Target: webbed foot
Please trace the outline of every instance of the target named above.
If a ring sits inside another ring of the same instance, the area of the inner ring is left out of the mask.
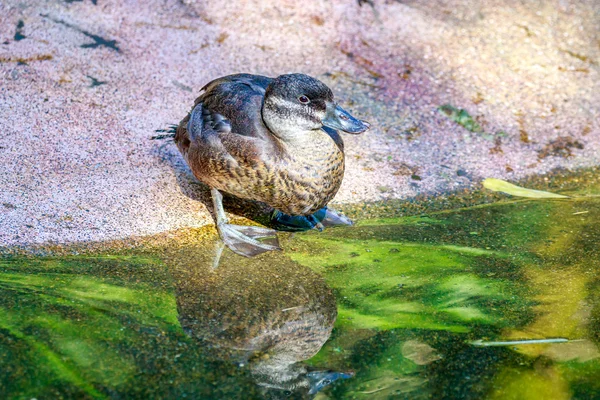
[[[268,251],[277,250],[281,250],[277,240],[276,231],[272,229],[254,226],[243,226],[223,223],[216,226],[220,236],[223,241],[231,250],[240,255],[248,257],[252,257]],[[267,243],[256,240],[262,238],[271,238]]]
[[[326,227],[341,226],[353,226],[353,221],[349,218],[335,210],[326,208],[326,212],[325,217],[320,222]]]
[[[311,215],[305,216],[294,216],[285,214],[279,210],[275,210],[271,216],[270,225],[274,228],[281,231],[289,231],[293,232],[304,231],[316,228],[321,232],[325,227],[340,226],[349,226],[353,224],[350,219],[334,210],[324,207]]]
[[[221,193],[216,188],[211,188],[211,192],[216,220],[216,225],[219,235],[224,243],[233,251],[241,256],[252,257],[273,250],[282,250],[279,246],[275,230],[267,228],[255,226],[245,226],[229,224],[223,208]],[[262,238],[268,238],[267,243],[257,240]]]

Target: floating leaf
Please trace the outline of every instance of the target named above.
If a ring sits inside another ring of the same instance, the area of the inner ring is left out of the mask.
[[[487,189],[498,192],[502,192],[510,195],[522,197],[533,198],[569,198],[569,196],[562,195],[548,192],[524,188],[499,179],[493,178],[488,178],[483,181],[483,186]]]
[[[548,339],[533,339],[517,340],[495,341],[487,341],[479,340],[471,341],[470,344],[476,346],[484,347],[497,346],[512,346],[517,345],[538,344],[561,343],[573,342],[574,341],[580,341],[578,340],[571,340],[564,338],[550,338]]]

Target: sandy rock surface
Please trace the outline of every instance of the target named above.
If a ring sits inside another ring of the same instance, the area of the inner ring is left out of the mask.
[[[149,139],[185,117],[201,87],[211,79],[240,71],[274,76],[292,71],[312,74],[330,85],[343,106],[374,125],[364,136],[345,136],[347,151],[347,174],[335,202],[342,203],[410,197],[420,193],[436,193],[475,185],[484,177],[514,179],[551,170],[596,165],[600,162],[600,3],[596,1],[463,1],[373,0],[373,5],[350,0],[320,1],[164,1],[126,2],[102,0],[48,1],[0,1],[0,246],[112,239],[160,232],[186,226],[200,226],[212,221],[199,197],[201,191],[171,141]],[[461,116],[470,131],[437,108],[447,104],[467,111],[474,120]]]

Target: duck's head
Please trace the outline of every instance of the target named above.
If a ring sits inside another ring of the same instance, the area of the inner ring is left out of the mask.
[[[266,89],[262,111],[263,119],[268,128],[277,136],[284,140],[291,139],[295,136],[304,134],[308,131],[319,130],[326,127],[354,134],[362,133],[369,128],[369,124],[356,118],[335,103],[332,91],[321,81],[303,74],[287,74],[275,78]]]

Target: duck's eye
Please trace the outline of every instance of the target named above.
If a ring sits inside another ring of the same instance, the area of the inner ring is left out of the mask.
[[[310,100],[307,96],[303,95],[300,95],[298,99],[300,103],[304,104],[308,104],[310,101]]]

